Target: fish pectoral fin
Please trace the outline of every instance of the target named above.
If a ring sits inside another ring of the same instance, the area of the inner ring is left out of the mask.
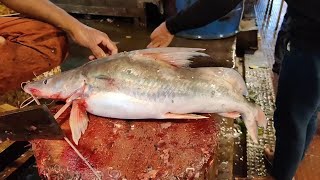
[[[263,127],[265,130],[267,127],[268,121],[266,117],[264,112],[263,111],[260,106],[256,105],[256,112],[257,110],[256,114],[255,119],[258,124],[258,126]]]
[[[236,118],[240,117],[240,113],[238,112],[228,112],[226,113],[218,113],[218,115],[228,118],[236,119]]]
[[[177,67],[188,67],[191,62],[189,59],[190,59],[197,56],[208,56],[210,55],[196,51],[202,51],[206,49],[195,48],[191,48],[173,47],[166,47],[164,48],[153,48],[133,51],[132,57],[133,59],[137,58],[137,59],[142,57],[149,58],[155,60],[160,60],[170,64]]]
[[[195,114],[180,114],[170,113],[166,113],[165,115],[164,113],[164,118],[167,119],[201,119],[210,118],[208,117]]]
[[[69,122],[71,130],[72,136],[72,138],[76,145],[78,145],[79,140],[82,134],[84,134],[84,133],[87,128],[89,119],[85,108],[82,104],[83,103],[82,100],[74,100],[72,106]]]

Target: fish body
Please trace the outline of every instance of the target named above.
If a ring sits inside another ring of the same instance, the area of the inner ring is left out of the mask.
[[[124,119],[196,119],[207,118],[204,116],[198,115],[190,113],[217,113],[223,116],[234,118],[242,116],[249,133],[254,141],[257,142],[257,124],[266,126],[266,118],[260,107],[248,101],[243,95],[247,95],[247,90],[244,82],[239,73],[232,69],[228,68],[215,67],[211,68],[188,68],[190,58],[196,56],[207,56],[205,53],[196,52],[202,49],[190,48],[157,48],[125,52],[106,58],[90,62],[80,67],[46,79],[42,81],[31,82],[24,87],[25,91],[37,97],[55,99],[64,99],[68,101],[73,101],[73,105],[70,117],[70,124],[74,141],[77,143],[82,133],[84,133],[88,123],[86,112],[99,116]]]

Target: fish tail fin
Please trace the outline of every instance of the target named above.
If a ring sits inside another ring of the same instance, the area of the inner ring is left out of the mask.
[[[249,109],[247,113],[240,114],[243,116],[244,122],[246,126],[248,133],[253,141],[256,143],[258,143],[258,126],[260,126],[266,128],[267,124],[267,120],[265,115],[260,106],[256,105],[253,106],[253,107]]]
[[[142,58],[140,57],[149,58],[155,60],[160,60],[170,64],[177,67],[188,67],[191,63],[190,59],[197,56],[208,56],[210,55],[197,51],[204,51],[205,49],[198,48],[194,48],[174,47],[167,47],[163,48],[153,48],[140,50],[136,50],[131,52],[131,57],[134,58]]]
[[[254,143],[258,143],[258,128],[255,122],[250,121],[246,121],[246,119],[244,122],[247,129],[247,131],[249,135],[254,142]]]
[[[256,108],[256,114],[255,119],[258,124],[258,126],[260,126],[264,128],[268,127],[267,126],[267,122],[268,122],[264,112],[263,111],[260,106],[256,105],[255,110]]]

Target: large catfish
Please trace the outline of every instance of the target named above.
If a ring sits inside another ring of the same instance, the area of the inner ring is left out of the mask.
[[[72,108],[70,116],[70,123],[73,139],[76,145],[87,127],[89,118],[86,113],[88,112],[98,116],[125,119],[195,119],[208,118],[204,116],[191,113],[217,113],[225,117],[235,118],[241,116],[253,141],[257,142],[257,125],[266,126],[266,120],[265,115],[259,106],[248,101],[245,97],[247,93],[245,82],[238,72],[230,68],[215,67],[193,68],[189,68],[190,58],[198,56],[207,56],[209,55],[199,52],[204,49],[192,48],[178,48],[172,47],[164,48],[146,49],[120,53],[109,57],[94,61],[89,62],[80,67],[40,81],[31,82],[24,86],[24,91],[39,98],[60,99],[72,102]]]

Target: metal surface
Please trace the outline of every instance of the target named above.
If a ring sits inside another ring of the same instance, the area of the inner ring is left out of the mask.
[[[247,153],[248,177],[255,177],[268,175],[264,162],[263,153],[265,144],[268,144],[274,147],[275,139],[275,131],[273,125],[273,114],[275,102],[275,95],[273,85],[272,73],[271,68],[274,61],[274,49],[276,40],[278,15],[280,9],[287,8],[286,4],[281,5],[282,0],[273,1],[273,8],[269,8],[271,1],[256,1],[255,8],[257,18],[256,21],[259,28],[259,52],[251,56],[256,60],[246,64],[246,80],[249,89],[255,98],[258,104],[262,105],[263,110],[267,113],[267,117],[269,120],[267,130],[260,134],[260,140],[258,145],[253,144],[252,140],[247,138]],[[283,16],[285,11],[281,11],[281,16]]]
[[[5,140],[7,139],[17,141],[27,141],[37,139],[63,139],[64,134],[59,125],[54,118],[45,105],[41,105],[39,106],[32,106],[21,109],[14,110],[5,112],[0,114],[0,139]]]
[[[243,11],[243,6],[244,1],[240,2],[235,8],[226,15],[219,19],[199,28],[187,30],[177,33],[177,36],[193,39],[220,39],[232,36],[238,33],[239,31],[239,26]],[[198,0],[176,0],[176,7],[178,12],[192,5],[193,3],[197,1]]]
[[[245,0],[244,3],[244,8],[243,17],[240,23],[240,27],[239,28],[240,32],[237,35],[237,47],[236,52],[237,50],[237,56],[242,57],[243,57],[245,53],[253,52],[258,49],[258,27],[256,23],[256,17],[254,5],[255,5],[255,0]]]
[[[262,133],[259,134],[259,144],[255,144],[247,135],[247,164],[248,168],[247,175],[248,177],[267,176],[267,171],[266,167],[264,163],[264,149],[266,144],[271,145],[269,146],[274,147],[275,143],[275,137],[274,135],[275,131],[273,125],[273,115],[274,109],[275,97],[273,89],[273,84],[271,76],[271,68],[262,68],[250,69],[249,66],[246,66],[246,80],[249,92],[256,102],[256,103],[260,105],[265,113],[268,120],[268,124],[266,130]]]

